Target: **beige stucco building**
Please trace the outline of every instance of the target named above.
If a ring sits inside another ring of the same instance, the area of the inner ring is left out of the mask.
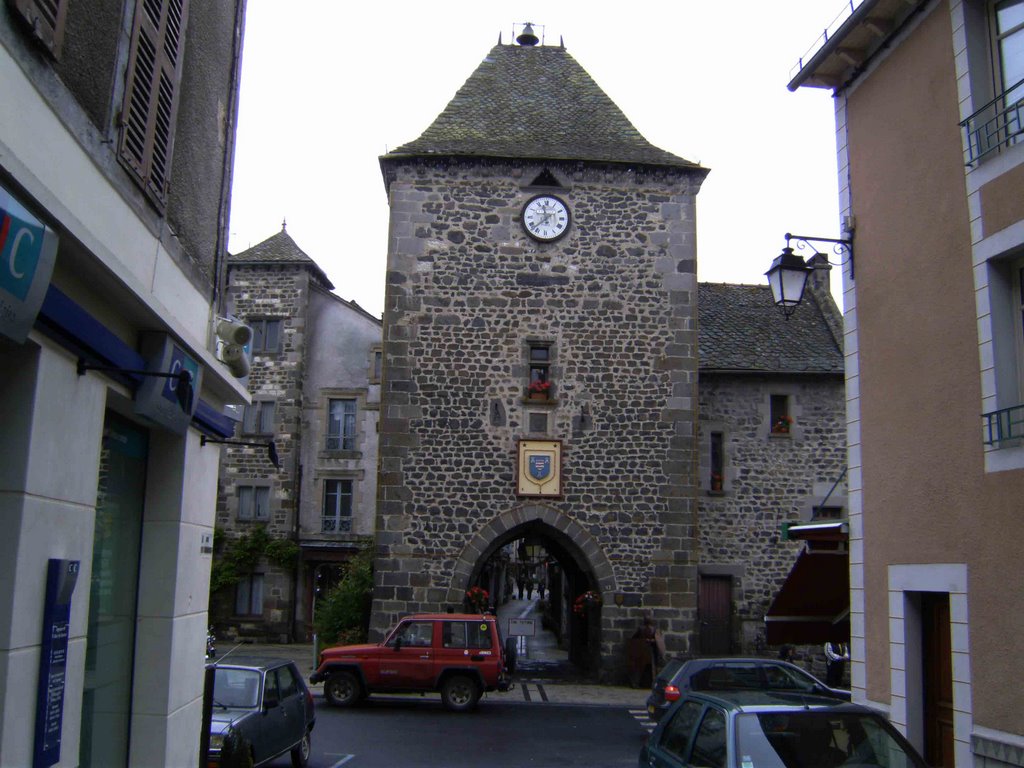
[[[1024,644],[1024,592],[1019,547],[1024,476],[1022,286],[1024,243],[1024,150],[1019,112],[1024,62],[1014,51],[1024,40],[1024,2],[865,0],[799,65],[789,87],[830,87],[835,96],[841,213],[854,238],[855,262],[844,267],[851,543],[852,679],[855,699],[884,708],[934,766],[1024,766],[1024,724],[1019,683]]]

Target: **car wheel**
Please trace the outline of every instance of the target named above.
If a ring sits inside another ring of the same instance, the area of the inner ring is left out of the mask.
[[[324,694],[326,699],[331,705],[339,707],[348,707],[353,705],[362,698],[361,684],[353,673],[342,671],[333,673],[326,680],[324,686]]]
[[[309,731],[306,731],[302,739],[291,751],[291,760],[293,768],[306,768],[309,758],[311,750],[311,735]]]
[[[475,707],[480,697],[479,687],[473,679],[465,675],[453,675],[445,680],[442,686],[441,693],[442,701],[445,707],[453,711],[469,711]]]

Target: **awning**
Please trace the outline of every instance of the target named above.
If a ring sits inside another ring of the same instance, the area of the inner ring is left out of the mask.
[[[849,633],[849,565],[847,552],[820,552],[804,550],[799,556],[784,584],[766,613],[766,642],[771,645],[786,643],[799,644],[825,643],[835,632],[848,643]]]
[[[786,530],[787,538],[791,540],[824,541],[839,541],[844,542],[848,541],[849,530],[848,525],[845,521],[837,520],[838,521],[821,522],[787,525]]]

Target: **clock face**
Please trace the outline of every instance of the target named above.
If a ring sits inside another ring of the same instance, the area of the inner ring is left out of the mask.
[[[540,242],[550,242],[558,239],[567,232],[570,221],[570,213],[565,203],[558,198],[550,195],[537,195],[529,200],[523,208],[522,219],[524,227],[529,235]]]

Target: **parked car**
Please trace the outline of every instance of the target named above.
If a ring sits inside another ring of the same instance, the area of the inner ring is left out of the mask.
[[[314,699],[293,661],[281,660],[231,658],[215,664],[210,737],[209,765],[219,765],[225,740],[231,738],[234,745],[248,745],[252,755],[252,765],[260,766],[287,752],[291,754],[292,765],[296,768],[305,768],[311,751],[311,733],[315,724]]]
[[[376,692],[413,693],[439,692],[445,706],[452,711],[466,711],[475,708],[483,692],[510,690],[515,661],[514,645],[504,648],[496,617],[488,614],[420,614],[406,617],[393,629],[382,643],[330,647],[321,652],[319,666],[310,678],[312,683],[323,682],[325,699],[334,706],[350,706]]]
[[[925,762],[904,737],[880,714],[866,707],[827,697],[804,693],[747,690],[708,693],[692,692],[685,694],[671,707],[642,748],[639,757],[639,768],[681,768],[685,766],[700,766],[710,768],[927,768]]]
[[[850,692],[831,688],[796,665],[781,660],[756,658],[722,658],[670,659],[656,677],[652,685],[652,691],[647,700],[648,715],[655,723],[686,691],[763,690],[798,691],[824,695],[848,701],[852,698]]]

